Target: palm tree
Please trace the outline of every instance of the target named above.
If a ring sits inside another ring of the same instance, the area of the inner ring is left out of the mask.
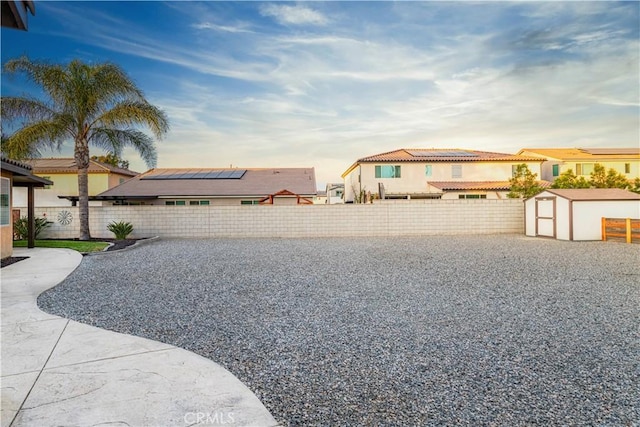
[[[88,196],[89,145],[95,146],[119,156],[125,146],[131,146],[137,151],[149,167],[155,167],[157,158],[153,139],[139,130],[139,126],[148,127],[158,140],[169,130],[168,120],[164,112],[147,102],[142,92],[120,67],[111,63],[88,65],[76,59],[67,64],[52,64],[41,61],[32,61],[25,56],[6,62],[4,72],[11,74],[20,72],[26,74],[27,78],[41,88],[46,96],[46,101],[31,97],[1,97],[1,112],[3,123],[22,119],[21,127],[7,138],[2,147],[2,151],[9,156],[18,159],[37,157],[43,148],[53,148],[60,149],[65,140],[74,139],[74,157],[78,172],[80,240],[90,240]]]

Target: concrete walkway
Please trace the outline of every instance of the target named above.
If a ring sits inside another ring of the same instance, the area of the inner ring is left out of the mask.
[[[67,249],[14,249],[14,256],[26,256],[30,258],[1,269],[1,426],[75,426],[98,425],[121,426],[177,426],[200,425],[274,426],[277,422],[253,393],[229,372],[216,363],[180,348],[141,338],[107,331],[44,313],[37,308],[36,299],[41,292],[59,283],[78,266],[83,258],[79,253]]]

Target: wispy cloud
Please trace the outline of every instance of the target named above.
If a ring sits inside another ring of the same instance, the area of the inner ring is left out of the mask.
[[[318,11],[302,5],[293,6],[280,4],[268,4],[260,6],[260,10],[263,16],[267,16],[272,17],[281,24],[303,25],[306,24],[322,26],[328,24],[329,20],[325,15]]]
[[[640,71],[638,21],[640,12],[638,3],[586,4],[567,2],[553,3],[361,2],[293,3],[212,2],[194,3],[185,9],[176,3],[149,3],[156,8],[169,7],[174,22],[171,31],[127,20],[126,16],[71,6],[75,3],[60,3],[54,8],[44,2],[43,9],[60,20],[60,29],[46,33],[57,41],[73,41],[75,52],[90,52],[98,58],[107,51],[130,71],[156,104],[166,110],[172,122],[172,132],[158,146],[160,166],[315,166],[319,182],[339,180],[340,174],[358,157],[402,147],[453,147],[514,152],[526,146],[585,146],[638,144],[640,86],[637,77]],[[114,26],[131,31],[113,31]]]
[[[253,33],[253,31],[248,29],[244,26],[235,26],[221,25],[215,24],[208,22],[198,23],[193,25],[193,28],[200,29],[204,29],[224,32],[233,33]]]

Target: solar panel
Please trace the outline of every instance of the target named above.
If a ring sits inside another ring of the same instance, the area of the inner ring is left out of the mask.
[[[178,180],[201,179],[241,179],[246,172],[246,169],[218,169],[214,170],[203,170],[195,172],[193,171],[162,171],[142,177],[143,180]]]
[[[408,151],[412,156],[417,157],[477,157],[477,154],[466,151],[421,151],[415,150],[417,151]]]

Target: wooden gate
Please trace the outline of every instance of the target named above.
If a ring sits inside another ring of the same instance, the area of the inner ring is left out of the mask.
[[[556,238],[556,197],[541,197],[535,199],[535,215],[536,219],[535,228],[535,232],[536,236],[539,236]]]

